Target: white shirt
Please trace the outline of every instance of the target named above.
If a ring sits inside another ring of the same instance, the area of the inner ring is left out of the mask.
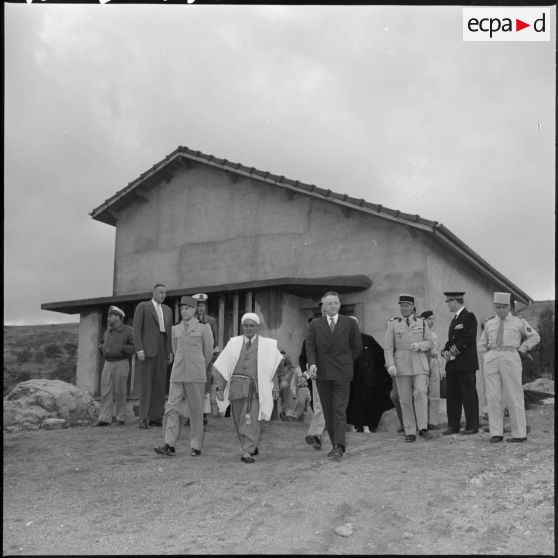
[[[334,326],[337,323],[339,314],[334,315],[336,316],[331,316],[327,315],[328,325],[330,325],[331,323],[332,318],[334,322]]]
[[[457,318],[458,316],[464,308],[464,306],[462,306],[455,314],[454,318]]]
[[[251,343],[252,346],[257,339],[258,335],[256,333],[256,335],[251,338],[251,339],[246,336],[244,336],[244,344],[245,346],[250,339]]]
[[[157,316],[158,316],[159,320],[160,331],[165,332],[164,319],[163,314],[162,307],[161,303],[156,302],[153,298],[151,300],[155,308]],[[159,311],[160,308],[160,313]]]

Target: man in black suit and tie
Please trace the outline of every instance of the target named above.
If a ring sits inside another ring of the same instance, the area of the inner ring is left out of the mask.
[[[467,426],[460,433],[466,435],[478,433],[479,417],[478,395],[476,389],[476,372],[478,368],[478,359],[476,342],[477,332],[477,321],[473,313],[469,312],[463,305],[464,292],[444,292],[449,310],[456,314],[449,325],[448,340],[440,354],[447,360],[445,367],[446,375],[448,429],[443,432],[444,435],[454,434],[460,432],[462,406],[464,411]]]
[[[139,408],[139,428],[146,429],[150,423],[161,427],[164,408],[167,367],[173,360],[171,335],[172,321],[172,310],[166,305],[162,304],[166,297],[166,287],[162,284],[156,284],[153,288],[153,296],[151,300],[139,303],[135,310],[133,321],[133,336],[137,357],[140,364],[138,372],[140,381]]]
[[[327,292],[323,298],[324,316],[314,320],[309,324],[306,342],[306,348],[310,377],[315,380],[324,413],[326,426],[333,447],[328,456],[333,457],[342,457],[345,452],[346,411],[350,394],[350,384],[353,377],[353,363],[360,356],[362,349],[362,338],[357,322],[350,318],[339,314],[340,302],[339,295],[335,292]]]

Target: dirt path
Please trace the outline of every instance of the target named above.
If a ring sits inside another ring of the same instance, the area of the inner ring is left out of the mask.
[[[140,431],[133,426],[102,428],[89,427],[4,435],[3,555],[64,554],[326,553],[331,554],[554,554],[554,405],[539,405],[527,411],[531,431],[527,444],[488,444],[488,433],[471,436],[442,436],[438,431],[431,442],[404,443],[402,436],[392,433],[348,434],[348,454],[340,463],[329,461],[324,450],[317,452],[304,443],[305,425],[296,423],[271,422],[266,424],[256,465],[242,464],[230,419],[210,419],[202,457],[189,457],[187,431],[179,442],[176,457],[155,456],[152,447],[161,443],[161,428]],[[335,527],[352,522],[353,532],[347,538],[336,533]]]

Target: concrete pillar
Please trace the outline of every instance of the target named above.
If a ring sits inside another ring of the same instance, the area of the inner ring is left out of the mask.
[[[98,371],[100,355],[98,347],[101,337],[102,316],[101,311],[97,309],[91,310],[84,310],[80,316],[77,361],[76,382],[76,386],[95,396],[97,391],[98,381]]]

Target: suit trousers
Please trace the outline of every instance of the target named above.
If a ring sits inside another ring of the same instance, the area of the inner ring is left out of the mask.
[[[101,382],[101,401],[99,421],[110,423],[112,421],[114,406],[117,421],[124,421],[127,413],[126,395],[127,393],[127,383],[130,367],[128,359],[110,362],[106,361],[103,368]]]
[[[243,456],[253,453],[257,447],[260,435],[261,429],[260,421],[258,420],[259,410],[259,401],[257,397],[252,399],[250,413],[250,418],[251,424],[247,424],[246,417],[248,406],[248,398],[244,398],[230,401],[231,415],[242,450]]]
[[[466,423],[466,429],[475,429],[479,427],[478,396],[476,390],[476,370],[469,371],[450,371],[446,373],[448,429],[460,430],[462,409],[463,407]]]
[[[317,386],[315,380],[312,384],[313,414],[310,425],[309,424],[308,435],[316,435],[321,437],[325,429],[325,421],[324,414],[319,395]]]
[[[316,382],[325,420],[325,424],[332,444],[334,446],[340,444],[344,446],[346,445],[345,437],[347,420],[346,413],[350,395],[350,388],[351,380],[317,380]]]
[[[163,420],[164,441],[173,448],[179,436],[180,426],[180,413],[183,408],[183,401],[186,400],[188,404],[190,423],[190,445],[192,449],[202,450],[204,435],[203,413],[205,398],[205,383],[201,382],[171,382]]]
[[[417,430],[427,429],[427,420],[428,398],[427,392],[428,386],[428,374],[419,374],[417,375],[396,375],[395,380],[400,402],[404,427],[406,435],[416,435]]]
[[[503,426],[504,406],[508,406],[512,437],[522,438],[527,436],[523,389],[522,384],[522,365],[518,353],[506,351],[490,351],[484,355],[484,372],[490,433],[491,436],[503,436]]]
[[[159,345],[156,357],[146,357],[144,361],[137,361],[141,363],[139,374],[140,382],[139,409],[138,413],[140,419],[161,420],[163,416],[165,401],[165,392],[167,375],[168,359],[166,340],[166,334],[161,333],[159,337]]]

